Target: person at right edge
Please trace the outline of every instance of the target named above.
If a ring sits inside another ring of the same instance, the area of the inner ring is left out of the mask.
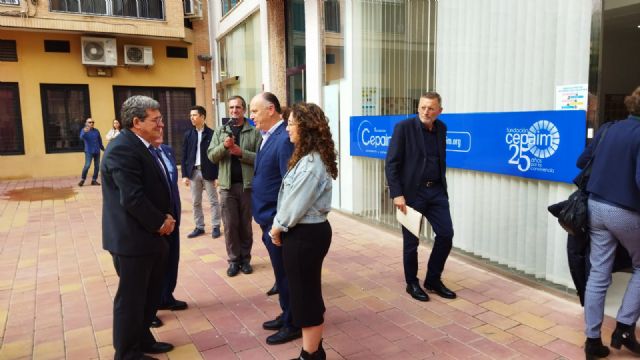
[[[436,235],[434,243],[428,263],[424,287],[429,291],[434,292],[443,298],[452,299],[456,298],[456,294],[444,285],[441,278],[445,263],[451,250],[454,231],[451,218],[445,173],[446,169],[446,137],[447,127],[438,117],[442,111],[440,94],[433,92],[427,92],[420,97],[418,108],[418,117],[403,120],[396,124],[389,146],[385,163],[385,172],[394,206],[405,214],[407,205],[424,215],[431,225]],[[429,301],[429,297],[420,286],[417,276],[418,266],[418,251],[419,239],[404,227],[402,227],[404,272],[406,283],[406,292],[418,301]]]
[[[234,277],[241,271],[245,274],[251,274],[253,270],[250,264],[253,241],[251,204],[252,192],[252,183],[255,157],[262,139],[260,132],[253,127],[244,116],[246,111],[246,101],[240,96],[233,96],[228,99],[229,113],[231,117],[227,124],[216,128],[206,155],[213,163],[218,165],[218,177],[222,218],[224,226],[224,234],[229,266],[226,273],[230,277]]]
[[[603,345],[601,338],[601,326],[603,321],[606,292],[612,281],[611,275],[618,242],[628,251],[631,258],[633,271],[616,317],[617,323],[611,339],[611,346],[619,350],[623,345],[632,352],[640,355],[640,346],[635,335],[635,325],[640,315],[640,225],[640,86],[624,99],[630,115],[627,119],[603,125],[578,159],[577,164],[578,168],[584,168],[592,157],[591,174],[586,189],[589,194],[588,205],[588,232],[590,239],[590,257],[591,267],[586,287],[584,306],[585,330],[585,354],[587,359],[606,358],[610,353],[609,348]],[[602,138],[603,130],[607,128],[606,134]]]
[[[302,350],[297,360],[325,360],[326,355],[322,345],[325,307],[323,299],[321,282],[322,264],[331,244],[332,232],[327,216],[331,208],[332,179],[336,179],[338,173],[335,149],[327,119],[321,108],[311,103],[299,103],[292,106],[287,128],[294,150],[288,164],[288,171],[283,179],[278,196],[277,210],[269,235],[275,245],[282,246],[283,263],[288,280],[290,305],[294,325],[302,329]]]

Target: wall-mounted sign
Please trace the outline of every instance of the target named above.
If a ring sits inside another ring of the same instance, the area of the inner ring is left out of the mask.
[[[587,110],[588,96],[588,84],[576,84],[574,85],[566,85],[556,86],[556,93],[555,110]]]
[[[586,132],[586,111],[537,111],[531,112],[449,114],[440,115],[440,119],[447,124],[447,166],[452,167],[546,180],[566,182],[570,183],[578,172],[575,162],[585,146]],[[413,115],[394,115],[390,116],[352,116],[350,126],[351,138],[350,155],[360,156],[384,159],[396,123]]]

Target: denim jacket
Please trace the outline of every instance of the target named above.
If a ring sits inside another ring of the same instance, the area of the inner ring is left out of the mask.
[[[318,152],[313,152],[301,158],[296,165],[285,174],[279,192],[276,216],[272,225],[284,232],[299,223],[304,224],[321,223],[327,220],[327,215],[331,208],[332,186],[332,180]]]

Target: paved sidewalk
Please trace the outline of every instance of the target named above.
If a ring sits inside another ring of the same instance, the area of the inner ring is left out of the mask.
[[[379,229],[333,212],[330,219],[334,232],[333,242],[324,266],[323,287],[327,309],[324,345],[329,359],[583,359],[582,309],[579,304],[494,274],[452,255],[447,264],[444,282],[460,296],[454,300],[445,300],[434,295],[428,304],[414,301],[404,291],[400,234]],[[0,187],[0,359],[113,359],[111,326],[112,300],[118,281],[108,253],[101,249],[101,192],[98,186],[77,187],[77,178],[1,181]],[[224,240],[211,238],[208,223],[205,235],[192,240],[185,237],[193,228],[189,191],[181,186],[184,213],[181,229],[181,263],[176,297],[189,302],[189,309],[180,312],[161,311],[159,315],[166,325],[155,331],[157,339],[175,344],[175,350],[159,357],[166,359],[290,359],[298,355],[301,341],[272,347],[265,344],[265,337],[272,333],[261,329],[261,323],[279,314],[277,298],[264,295],[274,282],[265,246],[258,240],[254,244],[254,274],[227,278]],[[603,335],[607,344],[614,322],[607,317]],[[429,249],[420,247],[420,260],[422,277]],[[612,358],[631,357],[629,351],[612,351]],[[261,239],[257,225],[254,229],[254,239]]]

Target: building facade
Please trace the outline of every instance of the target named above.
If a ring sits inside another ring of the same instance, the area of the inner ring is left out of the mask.
[[[207,2],[191,0],[186,4],[179,0],[136,1],[132,2],[96,0],[49,1],[1,0],[0,5],[0,142],[0,175],[1,179],[79,175],[84,162],[83,147],[79,134],[87,117],[92,117],[104,137],[111,128],[113,120],[120,117],[119,107],[127,97],[136,94],[147,95],[159,100],[165,120],[165,141],[179,152],[184,131],[190,127],[189,108],[198,102],[211,110],[211,56],[209,46]]]
[[[512,113],[538,113],[561,109],[561,94],[575,88],[581,98],[573,108],[581,109],[581,115],[571,121],[561,140],[562,151],[579,153],[601,123],[626,115],[620,100],[640,83],[639,69],[629,64],[637,47],[638,25],[633,20],[640,12],[640,1],[604,0],[528,0],[515,2],[508,0],[475,1],[471,0],[299,0],[280,1],[250,0],[237,1],[227,0],[228,6],[211,7],[212,27],[217,36],[211,43],[220,66],[213,74],[217,89],[216,101],[220,106],[228,94],[235,93],[248,97],[261,90],[270,90],[289,103],[304,100],[320,104],[326,110],[339,151],[339,177],[334,186],[333,207],[372,221],[398,228],[384,176],[384,161],[379,158],[353,155],[359,135],[351,125],[358,117],[415,114],[420,93],[434,89],[443,95],[444,114],[495,114],[496,119]],[[478,170],[450,165],[448,172],[450,201],[455,231],[454,246],[463,251],[532,276],[572,288],[566,257],[566,234],[547,211],[546,207],[567,197],[575,189],[566,175],[562,180],[541,176]],[[232,58],[228,49],[242,50],[251,60],[251,68],[235,69],[224,61]],[[558,166],[558,171],[575,171],[575,159],[568,155]],[[524,156],[512,158],[488,160],[509,163],[515,168],[523,166]],[[232,39],[240,29],[254,38],[243,43]],[[510,144],[487,145],[508,151]],[[494,117],[483,115],[488,129]],[[423,236],[428,240],[432,235],[427,225]],[[220,117],[225,116],[225,108],[219,106]],[[474,126],[485,127],[478,119]],[[544,161],[534,157],[537,166]]]

